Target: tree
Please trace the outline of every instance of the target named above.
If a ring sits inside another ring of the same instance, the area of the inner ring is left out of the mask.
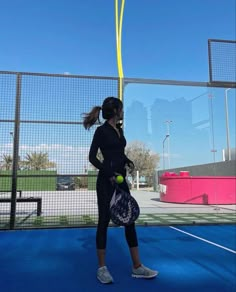
[[[24,169],[33,170],[40,170],[44,169],[55,168],[56,164],[56,163],[49,161],[48,154],[46,153],[41,152],[37,153],[38,152],[32,152],[31,154],[27,153],[25,157],[25,160],[21,162]]]
[[[160,159],[159,155],[158,154],[151,151],[145,144],[145,143],[139,141],[135,141],[131,143],[126,147],[126,154],[129,159],[133,161],[135,168],[133,172],[129,175],[132,177],[132,185],[134,182],[134,180],[136,176],[136,171],[139,171],[139,175],[145,177],[148,184],[150,184],[152,180],[154,172]]]
[[[1,169],[4,170],[11,170],[12,168],[13,160],[12,156],[7,154],[3,154],[3,160],[1,162]]]
[[[12,155],[4,154],[2,156],[3,158],[1,162],[0,163],[0,169],[3,170],[11,170],[13,166],[13,157]],[[22,166],[22,162],[20,156],[18,156],[18,170],[20,170]]]

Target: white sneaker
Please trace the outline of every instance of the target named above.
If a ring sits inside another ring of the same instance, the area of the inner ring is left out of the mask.
[[[112,277],[106,266],[102,266],[104,267],[100,267],[97,271],[97,277],[100,282],[104,284],[108,284],[114,282]]]
[[[148,268],[143,265],[142,265],[136,269],[134,267],[132,270],[132,277],[139,278],[144,278],[149,279],[154,278],[158,275],[158,271],[155,271]]]

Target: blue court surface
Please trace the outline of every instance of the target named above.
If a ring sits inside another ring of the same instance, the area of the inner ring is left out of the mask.
[[[95,245],[95,228],[77,229],[70,229],[7,231],[0,232],[0,292],[39,292],[58,291],[62,292],[105,291],[134,292],[141,291],[201,291],[236,291],[236,225],[217,225],[215,226],[189,226],[137,227],[142,262],[147,266],[159,270],[159,276],[153,280],[136,279],[131,277],[131,265],[128,248],[125,241],[123,228],[109,228],[108,235],[107,264],[116,282],[108,285],[101,285],[96,278],[97,263]]]

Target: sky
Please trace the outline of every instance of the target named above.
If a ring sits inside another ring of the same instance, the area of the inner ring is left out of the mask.
[[[10,0],[6,1],[0,0],[0,71],[63,73],[79,75],[117,77],[114,0]],[[208,39],[236,40],[236,34],[236,0],[126,0],[123,23],[122,44],[124,77],[187,81],[209,81],[208,58]],[[125,115],[125,131],[128,142],[135,140],[143,141],[155,152],[160,153],[161,161],[159,167],[170,164],[175,167],[213,162],[211,149],[217,148],[217,161],[222,160],[222,150],[226,145],[226,136],[224,102],[225,91],[221,89],[211,89],[203,87],[132,84],[127,84],[124,93]],[[97,99],[102,102],[103,88],[108,88],[109,94],[113,95],[117,87],[111,82],[89,84],[90,80],[79,83],[75,80],[53,80],[49,82],[35,77],[35,83],[27,76],[22,87],[22,106],[21,115],[22,119],[50,120],[71,122],[81,120],[81,113],[86,111],[98,101],[91,96],[96,92]],[[21,131],[21,146],[20,150],[22,155],[30,151],[47,151],[51,159],[58,162],[60,172],[69,173],[81,172],[88,167],[86,159],[93,132],[86,135],[83,129],[75,125],[23,124]],[[0,99],[0,119],[12,119],[14,115],[15,82],[13,78],[4,79],[0,77],[0,94],[8,98]],[[13,123],[0,123],[0,154],[12,150],[12,137],[8,134],[13,128]],[[235,148],[235,89],[228,92],[229,104],[229,117],[231,140],[231,146]],[[162,149],[162,143],[167,131],[165,120],[172,120],[168,142],[169,151]],[[86,94],[78,89],[78,83],[84,88]],[[209,100],[210,95],[214,96],[212,105]]]
[[[114,11],[114,0],[109,0],[0,0],[0,70],[58,73],[70,72],[71,74],[105,76],[117,76],[115,32]],[[132,77],[200,81],[208,81],[208,58],[207,43],[208,39],[235,39],[235,13],[236,7],[235,0],[160,0],[126,0],[123,23],[122,49],[124,73],[125,77]]]

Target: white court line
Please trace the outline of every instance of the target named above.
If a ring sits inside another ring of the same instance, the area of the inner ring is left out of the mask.
[[[180,229],[176,228],[172,226],[168,226],[171,228],[182,233],[186,234],[190,236],[198,239],[213,245],[228,251],[232,253],[236,254],[236,251],[233,250],[228,248],[215,243],[207,240],[203,238],[196,236],[190,233],[184,231]]]

